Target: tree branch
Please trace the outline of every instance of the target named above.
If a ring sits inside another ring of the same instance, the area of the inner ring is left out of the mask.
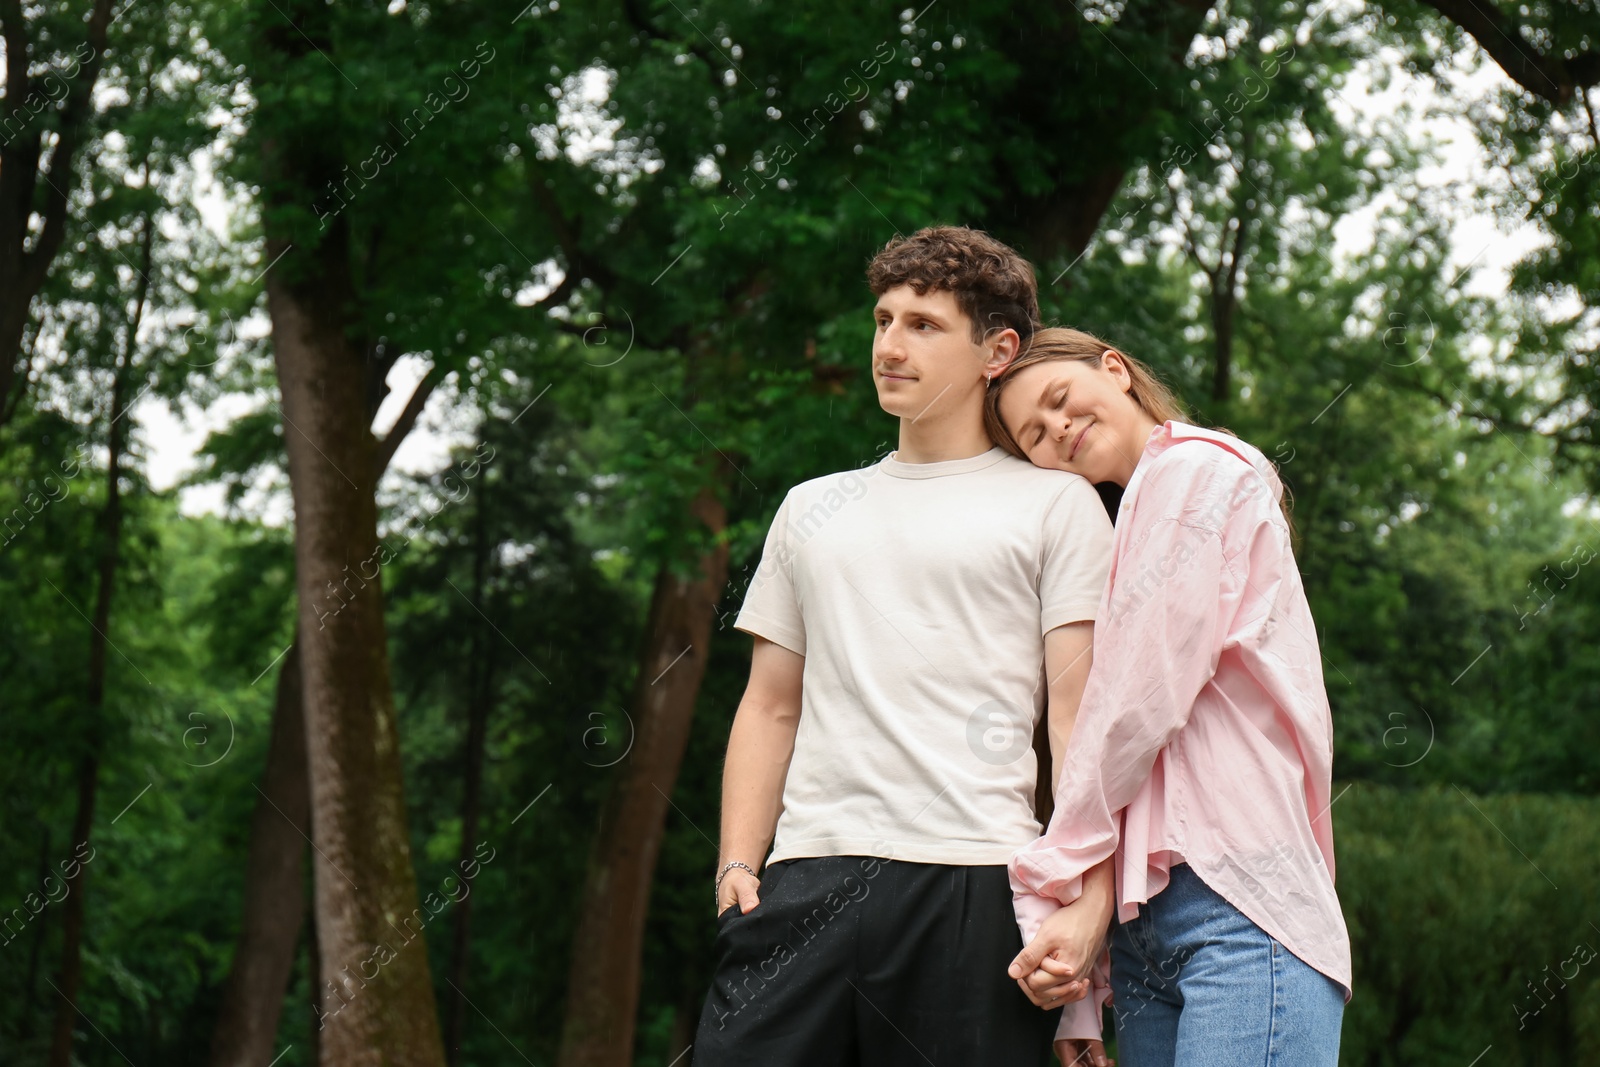
[[[1243,189],[1247,184],[1254,188],[1246,174],[1254,144],[1254,127],[1250,126],[1245,130],[1241,147],[1241,157],[1235,170],[1240,180],[1238,210],[1233,221],[1235,225],[1232,246],[1227,255],[1225,285],[1231,301],[1236,285],[1238,271],[1247,230],[1254,220],[1254,212],[1259,209],[1259,202]],[[1225,233],[1221,243],[1226,248],[1227,241]],[[1219,271],[1222,267],[1221,255],[1219,251]]]
[[[630,23],[643,38],[659,40],[683,48],[700,59],[705,66],[714,86],[719,92],[724,91],[729,87],[722,83],[719,74],[719,66],[704,48],[692,42],[675,39],[661,32],[649,19],[642,9],[638,0],[623,0],[623,9]]]
[[[7,52],[7,87],[5,115],[7,119],[24,105],[30,94],[31,82],[28,75],[30,45],[21,0],[5,0],[0,5],[0,24]]]
[[[588,276],[604,289],[612,289],[616,280],[614,274],[600,262],[586,255],[582,246],[582,233],[577,221],[581,216],[576,212],[565,212],[553,191],[546,185],[547,167],[531,165],[528,169],[528,189],[545,214],[561,251],[566,260],[565,276],[555,289],[535,306],[542,308],[564,302],[581,277]]]
[[[1194,231],[1190,223],[1189,215],[1183,211],[1177,192],[1167,182],[1161,182],[1162,187],[1167,190],[1172,201],[1173,219],[1182,225],[1185,251],[1195,264],[1208,277],[1215,289],[1223,266],[1222,259],[1226,246],[1226,232],[1222,235],[1217,266],[1213,267],[1206,263],[1195,239]]]
[[[416,386],[391,430],[377,442],[374,458],[375,462],[374,479],[381,478],[402,441],[414,426],[432,392],[449,375],[435,362]]]
[[[1560,105],[1569,103],[1577,90],[1600,82],[1600,52],[1583,52],[1569,59],[1542,53],[1521,34],[1518,20],[1506,16],[1493,0],[1422,0],[1467,32],[1488,55],[1496,61],[1510,78],[1526,90]]]
[[[42,314],[28,347],[26,355],[9,396],[2,398],[4,406],[0,413],[0,427],[7,425],[15,415],[27,390],[39,338],[43,332],[46,319]]]
[[[1035,193],[1021,182],[1003,157],[999,161],[1000,195],[1010,208],[1009,215],[1022,243],[1037,263],[1061,254],[1074,258],[1088,247],[1131,166],[1140,162],[1140,149],[1130,144],[1107,152],[1097,151],[1084,163],[1068,162],[1047,192]],[[1018,54],[1011,57],[1036,75],[1019,80],[1015,105],[1020,111],[1040,106],[1037,96],[1061,81],[1061,57],[1092,52],[1080,38],[1105,30],[1088,31],[1081,9],[1072,0],[1060,5],[1061,21],[1047,32],[1036,26],[1018,37]],[[1181,72],[1186,54],[1215,0],[1128,0],[1120,24],[1124,30],[1148,37],[1149,58]],[[1162,82],[1167,88],[1132,88],[1109,103],[1096,128],[1107,144],[1123,145],[1127,129],[1146,126],[1151,114],[1179,107],[1186,77]],[[1149,77],[1140,72],[1139,87]],[[1063,127],[1061,136],[1075,135]]]
[[[56,143],[51,153],[49,172],[43,175],[49,188],[44,199],[42,228],[35,246],[24,258],[22,278],[24,292],[33,295],[41,287],[65,235],[69,191],[74,183],[73,161],[80,143],[84,139],[91,115],[92,93],[103,63],[112,0],[96,0],[89,21],[88,40],[92,53],[70,88],[61,116]]]

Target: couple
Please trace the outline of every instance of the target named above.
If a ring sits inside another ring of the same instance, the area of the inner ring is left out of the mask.
[[[867,269],[876,301],[872,372],[881,407],[899,419],[898,449],[872,466],[796,485],[780,505],[736,625],[756,637],[749,680],[732,727],[724,771],[715,973],[693,1048],[697,1066],[1045,1065],[1054,1046],[1063,1063],[1109,1064],[1101,1040],[1102,1008],[1110,998],[1121,1065],[1333,1065],[1351,980],[1349,941],[1334,889],[1330,804],[1332,731],[1314,628],[1292,553],[1278,474],[1258,450],[1226,433],[1187,425],[1169,392],[1135,359],[1078,331],[1040,328],[1033,267],[1013,250],[977,230],[937,226],[888,243]],[[1038,768],[1031,738],[1045,714],[1055,810],[1043,837],[1033,806]],[[1093,485],[1126,487],[1114,530]]]

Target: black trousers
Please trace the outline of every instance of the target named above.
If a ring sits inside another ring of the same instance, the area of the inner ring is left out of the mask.
[[[779,861],[761,875],[760,904],[746,915],[733,905],[717,918],[716,972],[701,1017],[693,1054],[696,1067],[791,1065],[798,1067],[1047,1067],[1060,1011],[1035,1008],[1005,971],[1021,946],[1005,867],[923,864],[864,857],[840,856]]]

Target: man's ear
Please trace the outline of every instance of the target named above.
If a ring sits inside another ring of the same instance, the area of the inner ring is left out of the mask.
[[[1000,376],[1015,360],[1020,351],[1020,337],[1014,329],[1008,327],[992,335],[989,339],[988,353],[985,362],[985,371],[990,377]]]

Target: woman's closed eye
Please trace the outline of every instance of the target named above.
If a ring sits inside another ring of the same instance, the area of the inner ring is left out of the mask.
[[[1063,409],[1070,387],[1066,387],[1059,391],[1052,399],[1048,399],[1045,405],[1046,409],[1053,411],[1058,411]],[[1034,436],[1030,449],[1038,446],[1045,438],[1048,430],[1041,422]]]

